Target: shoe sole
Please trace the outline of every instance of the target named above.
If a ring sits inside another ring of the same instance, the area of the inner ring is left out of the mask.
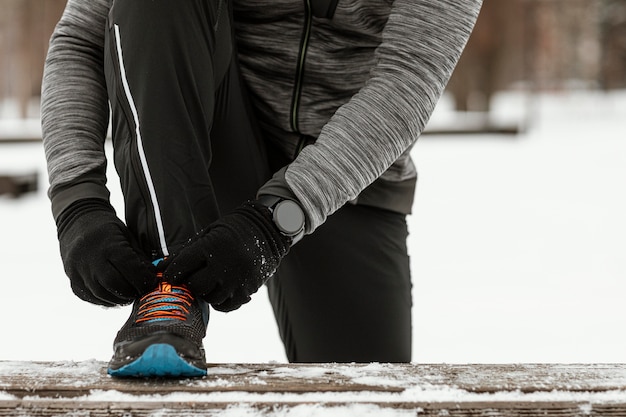
[[[108,368],[108,374],[114,377],[138,377],[142,378],[159,377],[201,377],[206,376],[207,371],[190,364],[179,355],[174,347],[168,344],[154,344],[147,347],[143,353],[135,360],[117,369]]]

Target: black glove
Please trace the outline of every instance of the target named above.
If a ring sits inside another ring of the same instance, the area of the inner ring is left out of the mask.
[[[274,274],[281,260],[287,253],[291,245],[291,238],[281,234],[273,222],[269,209],[260,204],[248,202],[209,226],[186,244],[179,252],[172,257],[164,272],[165,279],[173,283],[186,285],[193,293],[209,302],[216,310],[231,311],[250,301],[250,297]]]
[[[66,273],[70,279],[72,289],[79,298],[92,303],[107,306],[127,304],[156,287],[158,283],[156,271],[147,257],[138,250],[128,229],[116,215],[112,206],[106,201],[99,199],[85,199],[74,203],[61,213],[57,221],[58,235],[61,255]]]

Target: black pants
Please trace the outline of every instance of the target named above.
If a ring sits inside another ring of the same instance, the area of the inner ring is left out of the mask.
[[[239,70],[232,30],[232,16],[225,0],[188,0],[181,2],[166,0],[114,0],[108,19],[104,68],[111,105],[115,164],[124,194],[126,222],[145,250],[155,257],[172,255],[182,244],[225,212],[254,197],[258,188],[272,176],[273,151],[268,149],[257,126]],[[405,215],[369,207],[346,205],[315,232],[293,247],[268,285],[271,301],[289,360],[302,362],[353,361],[405,362],[411,358],[411,287],[406,243],[407,231]]]

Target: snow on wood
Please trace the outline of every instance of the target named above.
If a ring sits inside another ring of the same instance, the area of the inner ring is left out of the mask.
[[[598,415],[626,416],[626,365],[439,365],[391,364],[209,364],[208,376],[201,379],[175,380],[120,380],[107,376],[104,362],[88,361],[84,362],[0,362],[0,415],[49,416],[57,415],[104,416],[214,415],[227,416],[401,416],[430,415],[575,416]]]

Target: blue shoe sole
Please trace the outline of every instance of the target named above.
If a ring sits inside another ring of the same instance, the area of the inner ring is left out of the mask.
[[[117,369],[108,368],[107,373],[114,377],[139,377],[143,378],[156,377],[201,377],[207,374],[206,369],[202,369],[192,365],[184,360],[176,351],[174,347],[168,344],[153,344],[146,348],[142,355],[133,361]]]

